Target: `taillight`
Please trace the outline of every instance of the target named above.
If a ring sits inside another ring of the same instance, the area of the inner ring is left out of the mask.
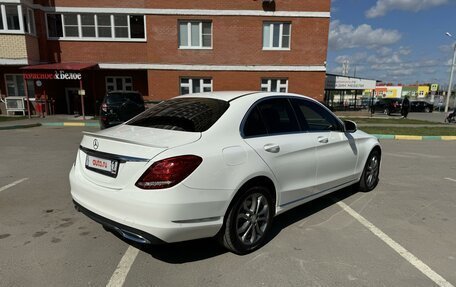
[[[104,102],[101,106],[101,110],[105,112],[107,112],[108,108],[107,104],[105,103]]]
[[[171,187],[179,183],[191,174],[202,162],[202,158],[194,155],[185,155],[165,159],[154,163],[151,167],[149,167],[146,171],[138,180],[135,185],[142,189],[162,189]]]

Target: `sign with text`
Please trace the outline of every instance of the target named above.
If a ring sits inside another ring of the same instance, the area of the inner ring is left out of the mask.
[[[327,90],[359,90],[376,89],[376,80],[371,80],[341,76],[333,75],[327,75],[326,79],[325,88]]]
[[[28,72],[24,73],[24,78],[27,80],[81,80],[82,78],[82,74],[78,72],[71,72],[60,70],[59,71],[49,72],[34,72],[32,73]]]

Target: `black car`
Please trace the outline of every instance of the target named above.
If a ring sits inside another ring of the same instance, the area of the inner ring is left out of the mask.
[[[101,129],[111,127],[122,123],[130,119],[145,110],[145,107],[143,97],[137,92],[112,91],[107,93],[103,100],[100,110],[100,125]]]
[[[393,98],[383,98],[374,103],[372,107],[373,112],[381,112],[387,115],[389,115],[392,113],[400,113],[401,111],[401,99]]]
[[[411,107],[410,111],[413,112],[426,112],[430,113],[433,112],[434,107],[433,104],[431,104],[425,101],[415,101],[411,102]]]

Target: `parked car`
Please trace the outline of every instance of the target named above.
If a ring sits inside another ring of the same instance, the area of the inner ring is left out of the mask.
[[[410,104],[410,111],[413,112],[425,112],[429,113],[433,112],[434,108],[433,104],[429,103],[425,101],[412,101]]]
[[[113,91],[107,93],[102,102],[100,110],[100,125],[101,129],[111,127],[122,123],[126,121],[139,114],[145,110],[144,100],[140,93],[136,92],[117,91]]]
[[[142,243],[175,242],[215,236],[223,245],[234,253],[243,254],[256,250],[264,243],[271,228],[273,217],[297,206],[347,186],[355,185],[362,191],[369,191],[375,188],[379,180],[381,148],[376,138],[359,130],[354,122],[340,120],[328,109],[313,99],[296,94],[259,92],[214,92],[181,96],[160,103],[124,124],[94,133],[85,132],[69,176],[72,196],[76,209],[127,239]]]
[[[393,113],[400,113],[401,111],[401,99],[393,98],[382,98],[375,102],[372,107],[374,113],[375,112],[379,112],[383,113],[387,115],[391,115]]]

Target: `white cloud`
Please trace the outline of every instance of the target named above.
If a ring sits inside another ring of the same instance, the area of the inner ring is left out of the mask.
[[[385,46],[393,44],[397,42],[401,39],[401,34],[396,30],[374,29],[369,25],[365,24],[355,27],[352,25],[341,24],[339,20],[331,21],[329,36],[329,49],[334,50],[338,50],[350,48],[364,47],[373,48]]]
[[[384,16],[391,10],[396,10],[411,11],[416,12],[427,9],[432,7],[444,5],[449,3],[449,0],[377,0],[376,5],[370,8],[366,13],[366,18],[374,18]]]

